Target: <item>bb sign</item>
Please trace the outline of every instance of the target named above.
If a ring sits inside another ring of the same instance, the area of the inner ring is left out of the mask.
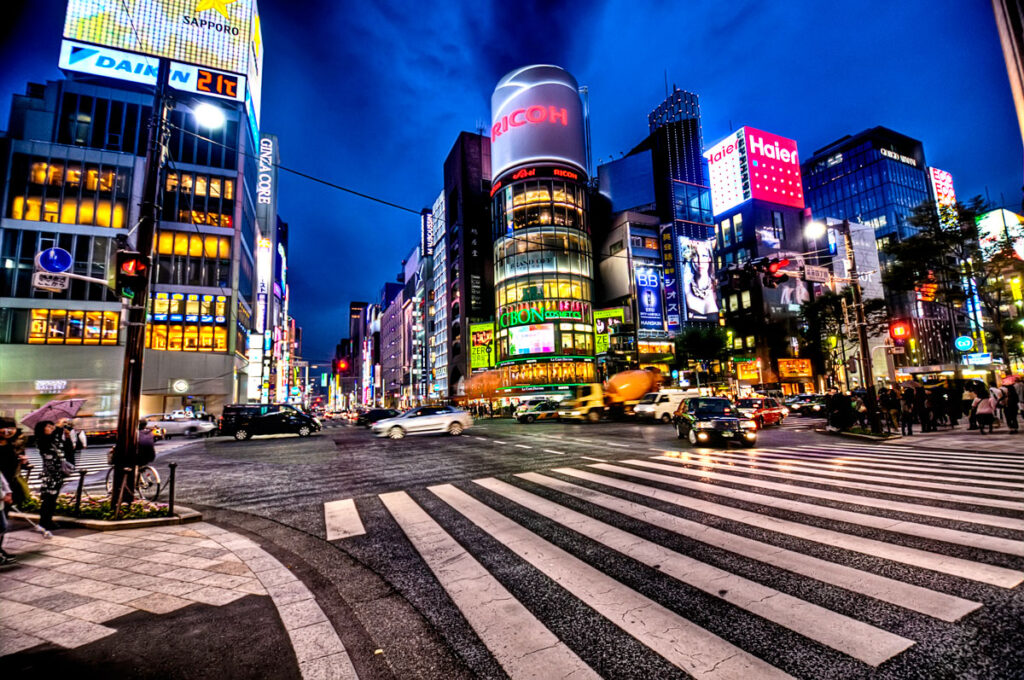
[[[510,72],[499,81],[492,96],[491,152],[493,177],[498,177],[505,171],[516,166],[544,161],[552,161],[571,165],[586,173],[586,163],[582,110],[576,80],[567,72],[557,66],[543,65],[531,65]]]

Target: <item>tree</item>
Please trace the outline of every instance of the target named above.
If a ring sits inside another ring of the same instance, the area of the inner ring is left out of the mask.
[[[674,346],[677,366],[681,369],[688,369],[691,362],[697,363],[697,372],[703,371],[709,373],[709,362],[717,362],[726,358],[728,349],[728,336],[725,330],[718,326],[690,326],[679,333],[674,339]],[[701,382],[709,382],[706,375]]]
[[[802,353],[811,359],[817,372],[833,373],[837,362],[831,350],[830,338],[834,337],[855,347],[858,338],[852,288],[847,287],[838,293],[829,291],[803,304],[800,311],[801,327]],[[876,337],[886,332],[888,327],[888,312],[884,300],[872,299],[863,300],[867,334]],[[844,301],[847,311],[845,315],[843,311]]]

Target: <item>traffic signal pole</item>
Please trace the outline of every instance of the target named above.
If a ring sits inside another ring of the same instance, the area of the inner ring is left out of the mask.
[[[112,492],[112,503],[132,502],[133,498],[135,470],[138,465],[138,444],[143,363],[148,296],[148,278],[128,301],[126,337],[116,441],[113,459],[114,473]],[[137,229],[135,248],[140,254],[148,272],[152,271],[151,265],[154,236],[159,217],[159,196],[164,147],[164,136],[168,114],[166,89],[169,73],[169,60],[161,58],[159,62],[156,90],[149,126],[144,180],[139,223]]]
[[[865,385],[866,393],[865,404],[867,408],[872,433],[881,434],[881,425],[873,374],[872,360],[868,340],[866,318],[862,301],[862,294],[849,221],[845,219],[842,224],[842,228],[846,250],[850,263],[850,269],[849,274],[853,295],[860,352],[862,379]]]

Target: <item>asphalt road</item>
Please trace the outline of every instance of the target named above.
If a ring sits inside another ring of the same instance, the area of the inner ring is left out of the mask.
[[[352,658],[362,677],[507,677],[531,670],[543,677],[762,677],[845,678],[1024,677],[1024,455],[1020,452],[967,454],[865,444],[810,432],[810,422],[794,418],[783,427],[762,431],[757,449],[690,449],[668,426],[619,423],[581,424],[480,421],[461,437],[423,436],[390,442],[353,426],[330,427],[307,440],[287,435],[237,442],[223,438],[201,440],[157,459],[178,462],[177,500],[204,508],[211,518],[251,532],[301,565],[348,647],[382,650],[375,665]],[[365,533],[329,541],[324,504],[348,499]]]

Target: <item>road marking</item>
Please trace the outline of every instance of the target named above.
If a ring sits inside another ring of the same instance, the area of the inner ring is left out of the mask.
[[[965,463],[975,464],[976,463],[1008,469],[1019,469],[1024,468],[1024,461],[1019,457],[988,454],[967,450],[960,452],[945,452],[921,448],[912,448],[912,445],[889,446],[876,446],[854,444],[843,448],[857,449],[863,453],[896,455],[903,459],[912,458],[942,462]]]
[[[478,436],[474,436],[475,439],[482,440],[487,440],[487,438],[485,437]]]
[[[719,452],[719,456],[728,460],[746,464],[756,465],[763,461],[771,464],[796,466],[809,472],[816,472],[845,478],[872,479],[882,482],[901,483],[905,484],[909,481],[921,487],[942,489],[951,487],[966,490],[965,484],[974,485],[973,490],[979,493],[1017,498],[1021,498],[1024,487],[1024,480],[1020,483],[986,481],[968,477],[953,477],[920,473],[918,468],[912,466],[898,467],[899,473],[881,468],[894,466],[849,465],[844,456],[836,456],[829,462],[818,462],[806,459],[788,452],[784,449],[760,448],[756,454],[750,456],[739,453]],[[1002,486],[1013,490],[994,488]],[[977,484],[993,485],[982,487]],[[854,474],[859,472],[868,474]]]
[[[580,458],[587,460],[601,462],[605,462],[605,459],[596,458],[588,456],[580,456]]]
[[[590,444],[596,444],[599,442],[595,442],[590,440],[585,440],[574,438],[569,438],[569,441],[572,441],[577,443]]]
[[[515,446],[521,448],[528,449],[532,449],[533,447],[521,444],[512,444]]]
[[[737,680],[786,678],[790,676],[622,584],[526,529],[451,485],[440,485],[428,489],[480,528],[595,611],[651,649],[694,677],[709,680]],[[537,668],[544,677],[549,674]]]
[[[614,496],[536,473],[521,473],[516,476],[689,538],[838,587],[950,622],[956,621],[983,605],[975,602],[782,548],[689,520]],[[653,488],[622,481],[614,487],[647,497]],[[582,479],[601,480],[600,476],[578,471],[576,476]]]
[[[810,639],[849,655],[869,665],[876,666],[914,645],[913,641],[877,628],[684,555],[496,479],[487,478],[472,480],[477,484],[615,551],[748,612],[796,632]]]
[[[649,496],[705,513],[811,541],[856,552],[1006,588],[1012,588],[1024,581],[1024,572],[980,563],[914,548],[906,547],[803,524],[673,493],[652,489]],[[690,489],[693,483],[685,482],[678,485],[672,477],[635,470],[616,465],[600,464],[591,467],[603,470]],[[737,494],[727,487],[712,492],[713,485],[701,484],[699,490],[729,497],[751,500],[743,496],[765,497],[758,494]],[[815,516],[828,517],[828,507],[818,505],[819,509]],[[603,479],[593,481],[614,486]]]
[[[604,444],[607,446],[609,446],[621,448],[630,448],[630,445],[614,443],[609,441],[605,441]]]
[[[365,534],[366,532],[353,499],[345,499],[324,503],[324,513],[326,532],[326,540],[331,541]]]
[[[494,443],[500,444],[504,444],[507,443],[503,440],[499,440],[493,439],[491,441]]]
[[[839,450],[852,452],[848,455],[859,460],[880,461],[903,463],[909,463],[924,467],[943,469],[954,469],[973,472],[978,471],[997,472],[1008,476],[1004,478],[1018,478],[1022,471],[1018,468],[1000,465],[978,464],[971,462],[966,456],[971,454],[962,455],[953,461],[925,456],[913,455],[906,447],[901,456],[899,451],[889,454],[887,449],[881,452],[851,447],[845,447]],[[811,447],[799,446],[795,448],[799,451],[820,456],[832,455],[818,447]]]
[[[565,452],[552,450],[548,449],[543,449],[545,452],[560,455],[566,455]]]
[[[843,489],[878,492],[891,495],[928,499],[998,508],[1002,508],[1024,512],[1024,503],[1017,501],[1011,501],[992,499],[974,495],[947,493],[922,490],[918,488],[908,488],[842,480],[802,474],[792,471],[776,471],[764,469],[740,469],[727,464],[714,462],[714,456],[696,461],[686,461],[675,457],[661,456],[654,459],[673,463],[677,465],[698,464],[702,470],[711,469],[729,471],[733,473],[746,473],[773,478],[804,482]],[[864,478],[864,475],[855,475],[856,478]],[[908,487],[911,481],[907,480]],[[836,477],[842,476],[837,473]]]
[[[668,465],[638,460],[621,461],[645,467],[705,479],[712,479],[741,485],[780,491],[793,495],[841,501],[846,503],[895,511],[1017,530],[1024,530],[1024,520],[955,509],[951,509],[900,501],[888,500],[848,493],[822,490],[813,488],[773,482],[703,470],[692,470],[675,465]]]
[[[379,496],[415,548],[484,644],[511,678],[536,678],[538,668],[553,677],[600,678],[596,673],[537,619],[474,558],[404,492],[393,492]]]

